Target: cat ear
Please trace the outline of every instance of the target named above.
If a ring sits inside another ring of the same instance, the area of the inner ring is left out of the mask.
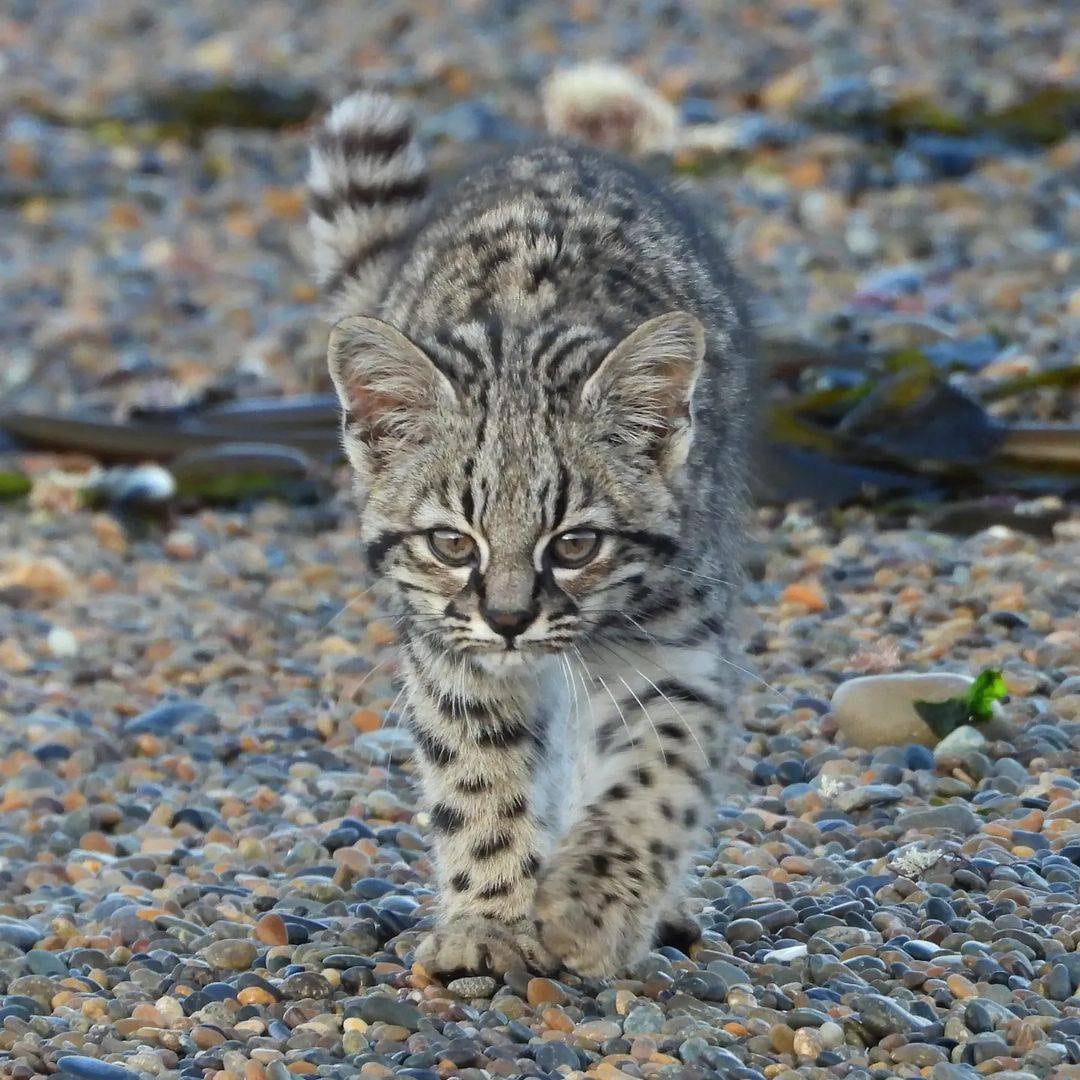
[[[454,407],[458,401],[451,383],[420,348],[391,326],[373,317],[353,316],[341,320],[332,328],[328,349],[328,366],[344,412],[346,449],[357,468],[370,465],[394,447],[420,439],[435,411]]]
[[[609,426],[609,437],[612,441],[640,448],[654,457],[665,471],[673,471],[685,461],[691,441],[691,401],[695,385],[703,367],[705,348],[704,330],[699,320],[689,313],[677,311],[646,321],[621,342],[605,358],[582,388],[581,403],[599,414]]]

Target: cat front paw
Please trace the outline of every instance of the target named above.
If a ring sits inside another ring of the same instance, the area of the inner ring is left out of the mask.
[[[557,970],[557,961],[536,937],[533,928],[524,922],[510,925],[482,916],[458,916],[432,930],[416,949],[415,960],[430,974],[447,980],[465,974],[485,974],[500,975],[509,971],[529,969],[544,974]]]
[[[643,905],[621,890],[612,889],[611,882],[583,871],[578,859],[557,858],[538,884],[534,912],[541,943],[565,968],[587,977],[608,978],[626,970],[644,956],[650,943],[652,930]]]

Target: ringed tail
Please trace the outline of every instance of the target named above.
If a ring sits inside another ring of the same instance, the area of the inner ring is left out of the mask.
[[[312,145],[307,181],[310,201],[309,225],[313,241],[315,272],[318,283],[338,318],[347,314],[373,314],[401,245],[420,215],[428,195],[430,181],[425,156],[415,133],[411,111],[405,104],[385,94],[363,91],[350,95],[334,106],[325,119]]]

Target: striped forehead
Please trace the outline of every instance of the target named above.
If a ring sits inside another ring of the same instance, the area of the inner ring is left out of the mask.
[[[525,395],[536,394],[539,402],[554,391],[568,396],[581,379],[594,368],[610,346],[610,337],[602,328],[581,324],[552,324],[546,319],[544,325],[531,328],[505,327],[496,321],[479,320],[463,323],[434,335],[431,341],[424,343],[430,356],[466,397],[484,401],[491,387],[501,385]]]

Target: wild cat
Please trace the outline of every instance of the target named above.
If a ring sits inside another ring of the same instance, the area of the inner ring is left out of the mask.
[[[432,973],[567,968],[587,976],[609,976],[637,962],[678,907],[688,862],[710,817],[724,761],[728,708],[723,655],[741,528],[750,373],[747,321],[730,267],[712,232],[678,196],[627,163],[576,145],[547,142],[489,161],[434,194],[407,107],[383,95],[359,93],[335,106],[316,138],[310,167],[311,221],[318,275],[338,319],[329,341],[329,368],[343,407],[344,445],[355,473],[363,539],[372,569],[397,587],[409,719],[434,835],[440,894],[439,920],[415,956]]]

